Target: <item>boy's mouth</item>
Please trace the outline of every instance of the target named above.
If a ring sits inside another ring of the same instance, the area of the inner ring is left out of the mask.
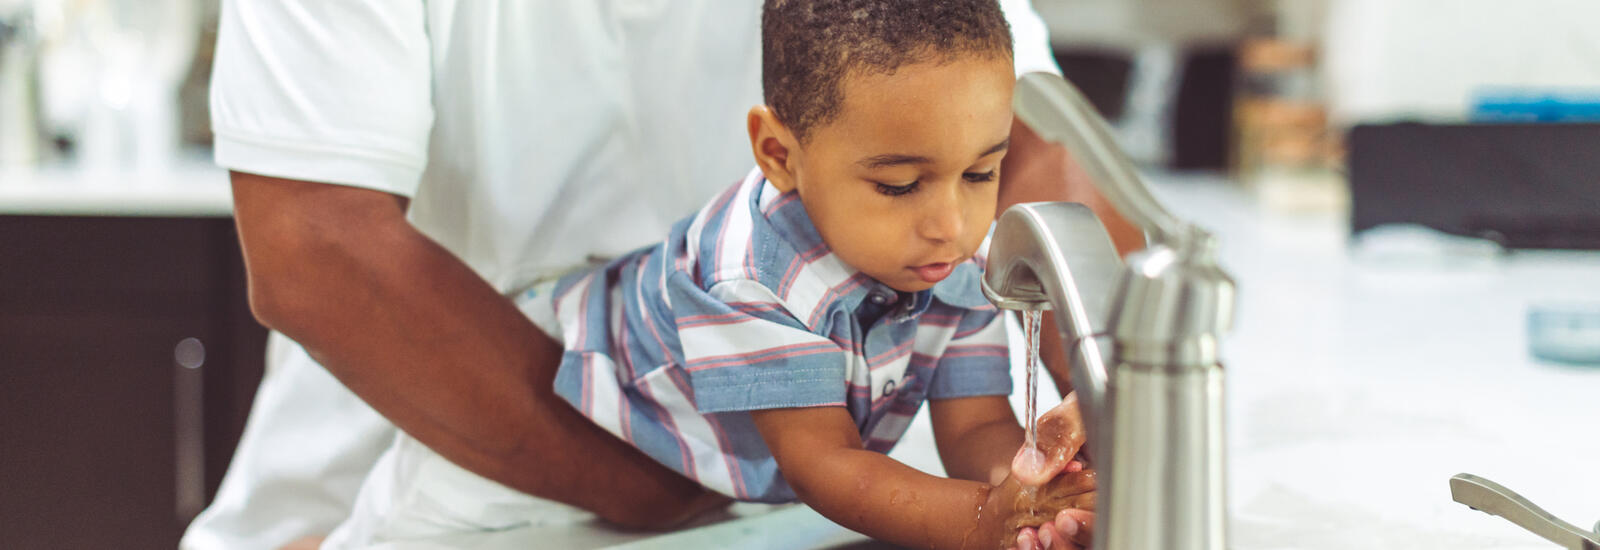
[[[943,280],[951,274],[955,264],[947,262],[938,262],[910,268],[923,280],[929,283],[936,283]]]

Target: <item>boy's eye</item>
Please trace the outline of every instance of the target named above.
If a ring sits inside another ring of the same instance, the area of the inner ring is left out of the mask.
[[[991,171],[980,173],[964,173],[963,177],[967,182],[974,183],[982,183],[996,180],[997,170],[989,170]]]
[[[913,192],[919,187],[920,181],[914,181],[910,183],[901,185],[892,185],[880,183],[875,183],[878,192],[884,195],[893,197],[905,195]]]

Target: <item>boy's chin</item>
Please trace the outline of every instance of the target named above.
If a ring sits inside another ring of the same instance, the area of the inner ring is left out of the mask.
[[[913,274],[898,277],[893,280],[879,279],[883,283],[893,289],[900,292],[914,293],[930,289],[935,286],[938,282],[929,282],[922,279]]]

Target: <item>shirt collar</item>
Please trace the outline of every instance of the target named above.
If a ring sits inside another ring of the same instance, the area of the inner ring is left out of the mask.
[[[763,177],[760,190],[752,199],[756,210],[762,214],[775,234],[797,255],[808,256],[827,253],[828,247],[808,215],[796,192],[782,192]],[[891,288],[875,280],[851,266],[841,262],[837,265],[847,275],[845,284],[835,286],[843,292],[831,295],[828,302],[816,306],[823,309],[839,307],[853,312],[872,295],[893,296],[897,293]],[[796,276],[803,277],[818,277],[812,269],[804,269]]]
[[[993,308],[991,302],[983,295],[980,284],[983,272],[974,258],[956,266],[949,277],[932,287],[932,295],[940,301],[952,306],[967,309],[978,309]]]

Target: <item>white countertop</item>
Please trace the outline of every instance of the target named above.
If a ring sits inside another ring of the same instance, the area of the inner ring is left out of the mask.
[[[159,217],[226,217],[232,215],[232,199],[226,171],[202,159],[184,158],[166,168],[145,172],[130,170],[93,170],[67,166],[51,165],[34,168],[0,168],[0,215],[142,216]]]
[[[1600,518],[1600,439],[1593,432],[1600,415],[1600,369],[1538,364],[1526,353],[1525,314],[1530,303],[1600,303],[1600,253],[1518,253],[1498,260],[1441,265],[1366,265],[1348,252],[1345,220],[1339,215],[1289,215],[1264,211],[1250,194],[1212,178],[1163,178],[1155,191],[1174,211],[1212,229],[1220,237],[1222,264],[1237,278],[1240,299],[1235,331],[1223,345],[1227,370],[1231,549],[1339,549],[1358,548],[1545,549],[1553,546],[1501,519],[1452,503],[1446,480],[1457,472],[1475,473],[1500,482],[1570,522],[1587,527]],[[661,536],[626,535],[597,528],[521,529],[396,548],[531,548],[556,539],[573,548],[627,543],[626,548],[861,548],[862,538],[830,523],[802,505],[767,513],[761,508],[743,508],[746,518]],[[893,455],[913,465],[938,471],[924,412]]]
[[[1474,473],[1499,482],[1568,521],[1589,528],[1600,518],[1600,442],[1591,429],[1600,417],[1600,368],[1537,363],[1527,352],[1526,315],[1531,305],[1584,303],[1600,307],[1600,252],[1520,252],[1496,259],[1386,263],[1359,260],[1347,246],[1345,218],[1334,216],[1293,217],[1264,212],[1235,187],[1167,185],[1157,190],[1174,210],[1214,228],[1222,245],[1222,261],[1235,275],[1241,290],[1236,332],[1227,340],[1231,541],[1233,548],[1548,548],[1552,545],[1498,517],[1475,512],[1450,500],[1447,479],[1457,473]]]

